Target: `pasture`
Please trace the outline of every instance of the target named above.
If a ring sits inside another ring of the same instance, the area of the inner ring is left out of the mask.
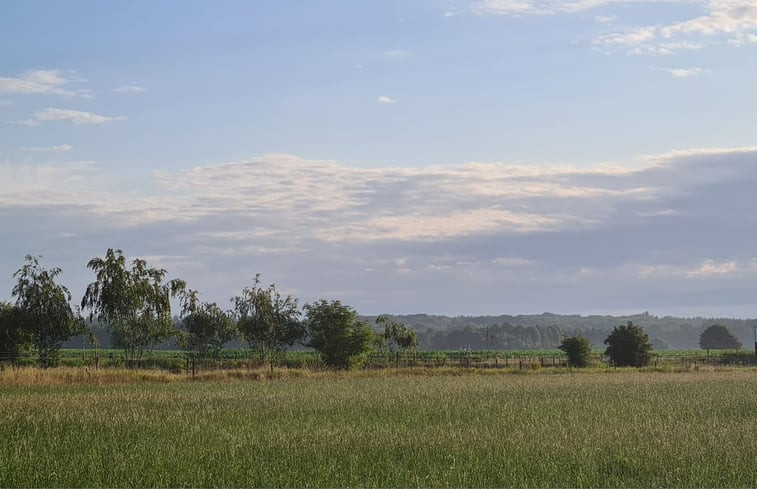
[[[669,373],[628,370],[581,373],[562,370],[508,374],[496,372],[486,374],[415,372],[294,373],[275,380],[191,381],[184,376],[131,373],[132,377],[104,377],[96,383],[72,377],[63,385],[45,382],[45,373],[27,383],[2,382],[14,369],[0,373],[0,487],[232,486],[301,487],[752,487],[757,486],[757,371],[746,368]]]

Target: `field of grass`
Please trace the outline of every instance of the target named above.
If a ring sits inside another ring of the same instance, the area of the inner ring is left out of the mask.
[[[756,487],[757,478],[757,373],[754,369],[712,370],[681,373],[618,371],[611,373],[573,373],[506,375],[381,374],[372,372],[307,374],[265,381],[190,381],[170,373],[154,381],[92,385],[68,378],[68,385],[45,385],[44,373],[35,385],[0,385],[0,487],[176,486],[358,487]]]

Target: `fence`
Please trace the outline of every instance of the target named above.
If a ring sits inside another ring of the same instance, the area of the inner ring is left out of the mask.
[[[191,374],[201,371],[224,369],[295,368],[314,370],[323,370],[327,368],[315,351],[286,352],[270,360],[262,360],[256,352],[248,350],[226,350],[215,356],[203,356],[193,352],[173,351],[148,351],[137,357],[128,357],[118,350],[63,350],[56,357],[47,359],[28,353],[16,356],[0,355],[0,366],[83,366],[97,368],[108,368],[119,367],[145,369],[161,369],[173,372]],[[569,366],[563,353],[551,351],[520,351],[494,350],[484,351],[461,350],[457,351],[371,352],[367,357],[363,369],[410,368],[441,368],[512,369],[565,368]],[[684,355],[679,352],[670,356],[664,353],[653,354],[650,365],[655,367],[668,366],[678,367],[703,366],[736,366],[757,365],[757,357],[749,351],[738,351],[713,354]],[[591,364],[611,366],[608,357],[595,353]]]

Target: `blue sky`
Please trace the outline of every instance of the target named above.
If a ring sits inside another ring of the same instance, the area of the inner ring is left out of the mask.
[[[757,308],[757,263],[754,185],[757,181],[757,2],[742,0],[672,0],[661,2],[598,0],[420,0],[414,1],[0,2],[0,223],[0,297],[10,298],[13,274],[27,253],[44,255],[47,266],[60,266],[75,298],[92,278],[84,264],[111,246],[160,266],[223,305],[258,273],[304,301],[337,297],[364,313],[419,312],[451,314],[640,312],[753,317]]]

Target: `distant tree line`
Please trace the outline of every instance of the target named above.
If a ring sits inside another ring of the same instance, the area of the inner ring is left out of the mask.
[[[603,348],[605,339],[610,331],[618,325],[630,321],[644,329],[655,349],[700,349],[700,334],[714,324],[725,326],[741,344],[751,344],[757,320],[747,319],[655,316],[648,313],[623,316],[595,315],[589,316],[544,313],[535,315],[462,316],[451,317],[425,314],[393,315],[392,318],[403,323],[418,332],[421,349],[456,349],[465,347],[470,344],[471,348],[508,349],[556,349],[562,337],[580,335],[587,338],[594,348]],[[487,329],[498,337],[486,341]],[[562,332],[558,337],[551,333],[549,329]],[[501,331],[496,331],[497,324],[503,327]],[[531,327],[539,330],[538,336]],[[454,333],[451,341],[446,338]]]
[[[431,328],[427,328],[419,335],[419,339],[424,349],[435,350],[447,350],[463,348],[478,350],[535,350],[556,349],[560,343],[564,335],[563,331],[557,326],[553,325],[549,326],[527,326],[515,325],[506,322],[499,324],[493,324],[489,326],[478,326],[468,325],[461,328],[445,331]]]

